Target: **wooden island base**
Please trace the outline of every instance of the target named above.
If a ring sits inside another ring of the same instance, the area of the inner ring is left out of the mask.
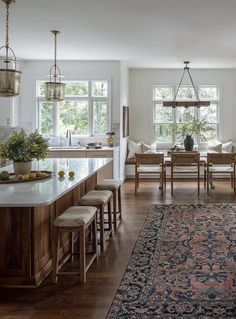
[[[0,207],[0,217],[1,215],[0,230],[0,286],[15,287],[37,287],[45,278],[50,272],[52,268],[52,256],[54,240],[53,237],[53,222],[55,218],[69,207],[77,204],[78,199],[90,190],[94,188],[98,180],[102,178],[111,178],[112,170],[112,163],[109,164],[83,181],[77,186],[56,200],[50,205],[38,207]],[[67,252],[69,247],[69,238],[67,234],[62,234],[61,239],[61,255]]]

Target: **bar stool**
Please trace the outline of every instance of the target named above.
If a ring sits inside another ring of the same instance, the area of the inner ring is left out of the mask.
[[[94,260],[98,258],[97,241],[97,217],[96,219],[97,209],[94,207],[72,206],[54,220],[53,224],[56,228],[56,232],[55,240],[56,238],[53,260],[53,282],[56,283],[58,275],[67,274],[80,274],[80,282],[85,284],[86,280],[86,273]],[[59,271],[62,266],[66,260],[59,265],[59,255],[60,233],[67,232],[71,233],[71,257],[79,252],[73,252],[73,234],[77,232],[79,241],[80,271],[72,272],[61,272]],[[86,262],[86,251],[85,247],[86,241],[86,236],[85,231],[91,226],[92,228],[92,241],[93,251],[89,260]]]
[[[119,180],[115,179],[104,179],[98,183],[95,187],[96,190],[107,190],[112,191],[113,195],[113,217],[114,229],[117,229],[117,215],[119,215],[120,220],[122,215],[121,206],[121,187],[122,183]],[[117,198],[118,200],[118,212],[117,209]]]
[[[99,242],[102,252],[104,249],[105,238],[104,229],[104,209],[107,204],[108,210],[108,227],[106,237],[107,237],[111,234],[112,228],[112,217],[111,204],[112,192],[110,191],[102,190],[100,191],[96,190],[92,190],[87,193],[80,199],[79,198],[78,204],[82,206],[92,206],[96,207],[99,211],[99,219],[98,223],[99,223],[100,238]]]

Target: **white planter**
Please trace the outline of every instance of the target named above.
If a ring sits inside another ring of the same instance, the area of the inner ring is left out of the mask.
[[[13,162],[14,172],[17,177],[20,174],[24,174],[22,175],[29,173],[30,173],[32,164],[32,161],[27,161],[29,162]]]

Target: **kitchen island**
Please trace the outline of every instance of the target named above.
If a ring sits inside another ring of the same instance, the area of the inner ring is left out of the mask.
[[[104,158],[68,158],[58,159],[54,158],[43,161],[33,162],[32,170],[49,171],[53,172],[51,177],[41,180],[18,183],[0,184],[0,285],[5,286],[30,287],[37,287],[49,273],[52,267],[53,235],[53,222],[55,218],[69,207],[77,204],[78,199],[94,187],[99,179],[112,177],[112,159]],[[69,239],[67,235],[62,235],[60,251],[62,256],[69,249]],[[64,170],[66,174],[62,178],[57,175],[59,170]],[[3,170],[14,171],[11,165],[0,169]],[[74,171],[76,176],[69,178],[68,171]]]

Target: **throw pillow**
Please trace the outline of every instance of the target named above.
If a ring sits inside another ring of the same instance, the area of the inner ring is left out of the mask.
[[[141,142],[142,148],[142,153],[144,153],[148,152],[151,148],[151,146],[147,144],[146,144],[143,142]]]
[[[208,146],[208,150],[212,150],[216,152],[221,152],[222,148],[222,143],[218,141],[214,142],[213,144],[209,144]]]
[[[153,150],[149,149],[151,150],[146,151],[145,154],[157,154],[157,152]]]
[[[232,141],[228,141],[230,142],[223,143],[221,148],[222,150],[222,151],[231,153],[232,151],[232,145],[233,147],[232,143],[233,145]]]
[[[128,140],[128,154],[127,159],[130,159],[135,157],[135,153],[139,154],[142,153],[143,153],[142,144],[142,142],[139,142],[137,143],[131,140]]]

